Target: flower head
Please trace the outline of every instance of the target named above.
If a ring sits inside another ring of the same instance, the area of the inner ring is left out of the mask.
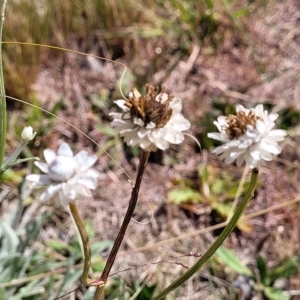
[[[278,155],[281,151],[281,149],[277,142],[282,141],[287,134],[285,130],[273,129],[275,125],[274,121],[278,118],[278,114],[268,114],[268,112],[263,110],[263,105],[259,104],[253,109],[245,109],[242,105],[238,105],[236,109],[236,115],[220,116],[214,123],[220,132],[212,133],[208,133],[208,137],[225,143],[211,151],[216,154],[221,154],[221,158],[224,159],[226,164],[230,164],[236,160],[237,166],[241,166],[244,161],[252,168],[259,168],[261,160],[270,161],[273,159],[273,155]]]
[[[31,141],[34,138],[36,134],[36,133],[37,132],[33,133],[33,128],[30,126],[25,126],[21,134],[22,139],[27,142]]]
[[[182,102],[180,98],[174,97],[163,92],[159,93],[157,87],[146,85],[146,95],[142,96],[135,88],[129,95],[129,100],[116,100],[115,103],[124,111],[121,113],[109,113],[113,118],[112,126],[123,137],[125,142],[130,146],[138,146],[147,151],[154,151],[158,148],[164,150],[168,148],[170,144],[179,144],[183,142],[184,138],[182,131],[187,130],[190,126],[190,122],[184,118],[181,113],[182,107]]]
[[[31,183],[31,188],[39,188],[44,187],[44,188],[38,197],[40,201],[45,201],[53,197],[57,197],[61,204],[66,205],[70,202],[86,197],[91,197],[91,190],[96,188],[99,175],[97,171],[90,167],[96,162],[97,158],[96,156],[89,156],[86,151],[81,151],[74,156],[72,151],[68,144],[64,143],[59,147],[57,155],[52,149],[46,149],[44,152],[45,162],[36,161],[35,164],[44,174],[33,174],[26,176],[26,180]]]

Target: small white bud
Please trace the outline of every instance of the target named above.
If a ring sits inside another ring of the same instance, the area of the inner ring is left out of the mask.
[[[30,126],[25,126],[21,134],[22,139],[26,141],[27,142],[31,141],[35,136],[36,134],[36,132],[33,133],[33,128]]]

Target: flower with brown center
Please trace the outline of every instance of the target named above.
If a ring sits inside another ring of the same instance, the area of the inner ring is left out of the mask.
[[[138,146],[147,151],[154,151],[158,148],[164,150],[168,148],[170,144],[179,144],[183,142],[184,138],[182,131],[187,130],[190,126],[190,122],[184,118],[181,113],[182,107],[182,102],[180,98],[174,97],[163,92],[159,93],[158,88],[147,84],[146,89],[146,95],[142,96],[135,88],[129,95],[129,100],[116,100],[115,103],[124,111],[121,113],[109,113],[113,118],[112,127],[123,137],[125,142],[130,146]]]
[[[237,166],[241,166],[244,161],[252,168],[259,168],[261,160],[269,161],[273,159],[273,155],[278,155],[281,151],[281,147],[276,143],[283,140],[287,133],[283,130],[273,129],[275,125],[274,121],[278,118],[278,114],[268,114],[268,112],[263,110],[263,105],[258,105],[253,109],[245,109],[242,105],[238,105],[236,111],[236,115],[220,116],[214,123],[220,132],[212,133],[208,133],[208,137],[218,140],[225,143],[211,151],[216,154],[221,154],[221,158],[224,159],[226,164],[230,164],[236,160]]]

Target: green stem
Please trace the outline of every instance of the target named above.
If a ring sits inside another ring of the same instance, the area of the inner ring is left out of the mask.
[[[7,1],[8,0],[3,0],[1,12],[0,31],[0,43],[1,41],[0,50],[0,166],[1,168],[4,158],[5,151],[6,137],[6,125],[7,127],[6,105],[5,92],[3,75],[2,54],[2,34],[5,15],[5,8]]]
[[[104,269],[100,278],[97,282],[100,283],[96,290],[96,292],[94,296],[94,300],[98,300],[101,296],[105,285],[107,281],[110,271],[113,265],[119,249],[122,242],[128,226],[133,214],[138,198],[139,191],[142,180],[143,174],[147,164],[150,153],[142,150],[140,155],[140,159],[138,168],[136,181],[132,190],[131,197],[127,211],[122,224],[107,261]]]
[[[20,154],[29,142],[22,140],[18,147],[17,148],[8,160],[4,162],[0,169],[0,177],[4,171],[12,164],[15,162]]]
[[[79,213],[76,203],[69,203],[70,210],[74,219],[76,225],[79,231],[80,236],[82,241],[84,254],[84,266],[82,276],[82,282],[86,285],[90,285],[91,281],[88,277],[88,273],[90,268],[91,260],[91,253],[88,234],[87,233],[85,229],[84,225]]]
[[[258,179],[258,170],[254,169],[252,172],[251,181],[249,187],[240,204],[236,210],[233,216],[221,234],[201,258],[186,272],[155,297],[151,300],[157,300],[165,298],[170,292],[181,285],[190,278],[198,271],[202,268],[202,267],[208,260],[216,251],[222,244],[232,231],[235,227],[237,223],[247,206],[249,202],[253,196],[257,183]]]

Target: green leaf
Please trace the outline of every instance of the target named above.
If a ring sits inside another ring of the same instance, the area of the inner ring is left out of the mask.
[[[21,183],[23,179],[24,173],[24,171],[22,170],[17,172],[10,168],[3,170],[4,172],[1,177],[1,180],[8,182],[13,183],[17,185]]]
[[[285,291],[280,290],[269,287],[265,287],[263,290],[264,294],[271,300],[288,300],[290,299],[289,294]]]
[[[103,261],[104,262],[93,263],[92,261],[92,270],[95,272],[101,272],[103,271],[105,266],[105,262]]]
[[[12,163],[7,166],[9,167],[25,162],[33,160],[41,161],[40,160],[38,157],[27,157],[29,158],[19,159]]]
[[[213,10],[214,9],[214,5],[212,1],[210,0],[205,0],[206,5],[208,9]]]
[[[224,186],[225,184],[223,180],[216,178],[212,184],[211,189],[212,193],[216,195],[223,193],[224,193]]]
[[[105,240],[103,241],[102,241],[95,243],[91,245],[91,249],[92,253],[97,253],[102,252],[107,249],[111,248],[113,244],[113,242],[109,240]]]
[[[257,259],[257,267],[259,271],[260,277],[260,279],[263,285],[268,286],[270,285],[270,281],[271,281],[269,277],[268,278],[268,273],[267,266],[264,260],[261,256],[258,256]]]
[[[6,299],[8,298],[4,295],[6,294],[5,288],[4,288],[0,286],[0,299]]]
[[[239,274],[244,275],[251,277],[253,277],[253,275],[250,269],[241,263],[240,261],[232,251],[221,246],[221,247],[217,249],[216,254],[222,261],[223,263]]]
[[[190,188],[177,188],[179,189],[174,189],[169,192],[167,196],[168,200],[173,203],[178,205],[178,204],[190,202],[199,202],[201,199],[201,197],[199,193]]]
[[[64,250],[71,251],[72,249],[72,247],[68,244],[60,240],[50,239],[48,240],[47,241],[47,246],[48,246],[53,249],[56,250]]]
[[[244,8],[235,12],[234,11],[231,15],[232,18],[236,20],[240,18],[246,16],[244,15],[248,15],[251,11],[247,6],[246,8]]]
[[[27,297],[31,297],[32,296],[45,294],[45,288],[42,286],[40,286],[40,282],[37,280],[35,281],[33,281],[27,284],[18,291],[18,293],[8,299],[13,300],[19,300],[23,299]],[[29,298],[32,299],[36,299],[34,298]]]
[[[300,259],[296,257],[293,257],[289,258],[280,263],[270,274],[271,282],[273,282],[277,279],[282,277],[287,278],[294,274],[296,274],[300,268]]]
[[[19,239],[16,234],[14,230],[5,222],[1,220],[0,221],[0,238],[2,238],[1,252],[1,256],[6,255],[9,253],[17,252],[16,251],[17,247],[19,243]]]

